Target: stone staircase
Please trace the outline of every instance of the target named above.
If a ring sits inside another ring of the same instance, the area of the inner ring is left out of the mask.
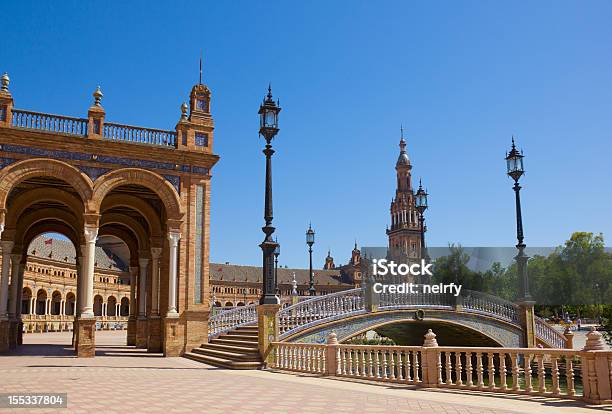
[[[263,365],[258,348],[258,327],[242,326],[223,334],[207,343],[184,354],[186,358],[205,363],[213,366],[232,369],[261,369]]]

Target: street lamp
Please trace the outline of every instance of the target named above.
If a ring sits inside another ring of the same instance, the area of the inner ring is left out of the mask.
[[[276,294],[276,280],[274,270],[274,253],[277,247],[277,243],[273,240],[272,235],[276,229],[272,226],[273,214],[272,189],[272,167],[271,158],[275,151],[272,148],[271,142],[278,132],[278,114],[281,109],[272,99],[271,86],[268,86],[268,92],[261,105],[258,112],[260,116],[260,124],[259,135],[264,137],[267,142],[263,151],[266,157],[265,200],[264,216],[265,222],[265,226],[261,228],[265,235],[264,241],[260,245],[263,255],[263,294],[260,300],[260,304],[280,304],[280,300]]]
[[[315,242],[315,233],[310,224],[309,223],[309,227],[306,233],[306,242],[309,247],[309,255],[310,259],[309,270],[309,276],[310,280],[309,293],[312,297],[316,295],[314,284],[314,276],[312,267],[312,246]]]
[[[522,220],[520,197],[520,190],[519,179],[524,173],[523,160],[524,156],[521,150],[520,153],[515,146],[514,137],[512,137],[512,146],[510,152],[507,153],[505,159],[507,163],[507,174],[514,180],[514,184],[513,188],[515,192],[516,217],[517,225],[517,238],[518,242],[516,246],[518,253],[515,258],[517,262],[517,269],[520,280],[521,294],[521,301],[526,302],[532,300],[529,290],[529,282],[527,268],[527,262],[529,257],[525,255],[524,251],[525,247]]]
[[[420,227],[421,235],[421,258],[428,260],[429,259],[427,251],[426,252],[425,237],[424,213],[428,206],[428,202],[427,198],[428,194],[422,187],[421,180],[419,180],[419,187],[416,193],[416,198],[415,200],[416,208],[419,214]]]

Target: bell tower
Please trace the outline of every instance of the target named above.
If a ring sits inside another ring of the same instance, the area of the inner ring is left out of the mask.
[[[418,214],[415,204],[415,195],[412,187],[411,176],[412,166],[406,150],[406,141],[403,134],[403,128],[401,128],[401,135],[399,145],[400,149],[400,153],[395,165],[397,184],[395,197],[392,199],[390,209],[391,221],[391,225],[386,232],[389,238],[388,253],[388,259],[404,263],[417,261],[421,258],[420,239],[421,224],[418,219]]]

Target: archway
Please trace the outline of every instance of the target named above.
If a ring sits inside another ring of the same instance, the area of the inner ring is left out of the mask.
[[[60,315],[61,312],[61,308],[62,294],[58,291],[57,290],[52,293],[50,314],[53,315]]]
[[[125,297],[124,296],[121,300],[120,309],[120,316],[124,317],[125,316],[129,316],[129,311],[130,303],[129,298]]]
[[[74,293],[73,292],[69,292],[66,296],[65,313],[67,315],[73,316],[77,313],[75,313],[76,309],[75,307],[76,303],[76,298]]]
[[[32,297],[32,290],[28,287],[24,287],[22,291],[22,293],[21,314],[25,315],[29,315],[32,311],[31,307]]]
[[[116,315],[117,305],[117,301],[115,297],[114,296],[110,296],[107,300],[107,316],[111,317],[118,316]]]
[[[94,316],[99,317],[103,316],[102,315],[103,300],[102,296],[98,294],[94,296],[94,307],[93,305]]]
[[[47,294],[46,290],[42,289],[39,289],[37,293],[36,308],[36,315],[46,315],[47,313]]]

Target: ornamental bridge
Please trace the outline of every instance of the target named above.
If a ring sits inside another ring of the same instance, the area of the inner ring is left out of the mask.
[[[209,342],[187,354],[191,358],[232,368],[250,368],[260,366],[261,362],[258,353],[263,339],[288,343],[323,344],[333,332],[341,344],[357,336],[371,330],[381,331],[403,345],[417,345],[429,328],[435,330],[444,345],[504,347],[516,348],[541,346],[547,348],[566,348],[566,338],[543,320],[533,315],[533,307],[515,304],[484,293],[466,290],[458,297],[448,294],[416,294],[382,293],[366,299],[366,289],[358,288],[316,297],[292,297],[290,302],[283,303],[267,322],[266,329],[262,332],[261,319],[258,327],[258,305],[250,305],[220,312],[209,319]],[[233,361],[234,353],[242,356]],[[523,321],[532,320],[531,327]],[[406,333],[413,337],[410,344],[410,338],[406,339]],[[266,338],[260,338],[267,332]]]

